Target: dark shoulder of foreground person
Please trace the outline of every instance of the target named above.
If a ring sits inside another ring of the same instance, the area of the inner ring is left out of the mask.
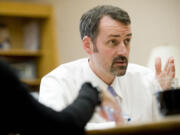
[[[10,132],[26,134],[39,133],[47,134],[52,133],[72,133],[84,134],[84,127],[91,117],[94,111],[95,106],[99,104],[98,101],[98,92],[90,83],[86,83],[82,85],[80,92],[78,96],[71,105],[66,108],[60,112],[57,112],[41,104],[30,95],[29,92],[30,89],[19,80],[15,73],[13,68],[9,66],[9,64],[1,60],[0,61],[1,87],[2,93],[1,91],[1,96],[0,101],[2,105],[2,113],[1,118],[3,124],[4,130],[6,129],[8,133]]]

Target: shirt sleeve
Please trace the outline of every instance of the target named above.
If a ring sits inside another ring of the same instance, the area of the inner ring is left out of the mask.
[[[69,80],[73,77],[71,77],[67,74],[66,73],[67,71],[62,67],[60,72],[57,71],[57,70],[50,73],[43,77],[41,81],[40,88],[39,97],[39,101],[45,105],[48,106],[57,111],[59,111],[63,109],[73,101],[77,96],[78,92],[75,93],[77,94],[73,94],[75,90],[73,87],[74,85],[73,81],[72,84],[69,84]],[[74,91],[71,91],[72,90]]]

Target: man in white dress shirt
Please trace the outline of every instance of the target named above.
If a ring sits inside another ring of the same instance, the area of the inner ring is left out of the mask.
[[[110,85],[114,89],[120,102],[123,114],[131,118],[131,122],[144,122],[153,120],[153,94],[158,90],[168,88],[175,75],[174,59],[171,56],[168,60],[164,70],[161,70],[161,59],[157,58],[155,63],[156,73],[154,73],[149,69],[136,64],[128,63],[130,48],[130,42],[132,37],[131,26],[131,22],[128,13],[118,7],[107,5],[98,6],[84,13],[80,21],[80,31],[84,50],[89,56],[89,58],[80,59],[72,62],[61,65],[43,77],[41,83],[39,100],[43,103],[57,110],[61,110],[71,103],[76,97],[82,84],[87,81],[91,82],[95,86],[106,88]],[[107,121],[97,113],[95,113],[91,120],[91,122],[99,123]],[[168,83],[164,83],[162,78],[167,78]]]

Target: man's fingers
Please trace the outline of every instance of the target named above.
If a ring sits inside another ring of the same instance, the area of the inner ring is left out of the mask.
[[[160,57],[156,57],[155,61],[155,65],[156,75],[159,75],[161,72],[161,58]]]
[[[172,74],[171,72],[171,77],[172,79],[175,78],[175,72],[173,72]]]
[[[113,103],[113,107],[115,111],[114,115],[115,121],[117,125],[124,123],[124,118],[123,120],[122,112],[120,107],[117,103],[117,101],[114,105]]]
[[[169,62],[168,64],[165,71],[167,75],[171,73],[171,64]]]
[[[173,57],[169,57],[169,58],[164,69],[164,71],[168,74],[174,72],[175,72],[175,68],[174,59]]]
[[[165,65],[164,70],[164,71],[168,71],[169,66],[173,64],[174,66],[174,59],[171,55],[171,57],[169,57]]]
[[[124,122],[124,120],[122,116],[115,113],[114,116],[116,124],[117,125],[123,124]]]
[[[101,107],[100,112],[99,112],[102,117],[106,120],[109,121],[108,116],[103,107]]]
[[[171,57],[169,58],[169,62],[171,66],[171,72],[175,72],[175,66],[174,59],[175,58]]]
[[[168,70],[169,60],[169,58],[164,67],[164,71],[167,71]]]
[[[170,76],[173,78],[175,77],[175,66],[176,65],[172,64],[171,63],[170,67],[169,71],[170,69],[169,73],[172,74],[174,74]]]

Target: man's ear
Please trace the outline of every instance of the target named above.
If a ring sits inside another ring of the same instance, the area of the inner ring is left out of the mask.
[[[82,41],[83,47],[83,48],[86,52],[86,53],[90,55],[91,53],[92,55],[93,49],[93,44],[90,37],[86,36],[85,36]]]

